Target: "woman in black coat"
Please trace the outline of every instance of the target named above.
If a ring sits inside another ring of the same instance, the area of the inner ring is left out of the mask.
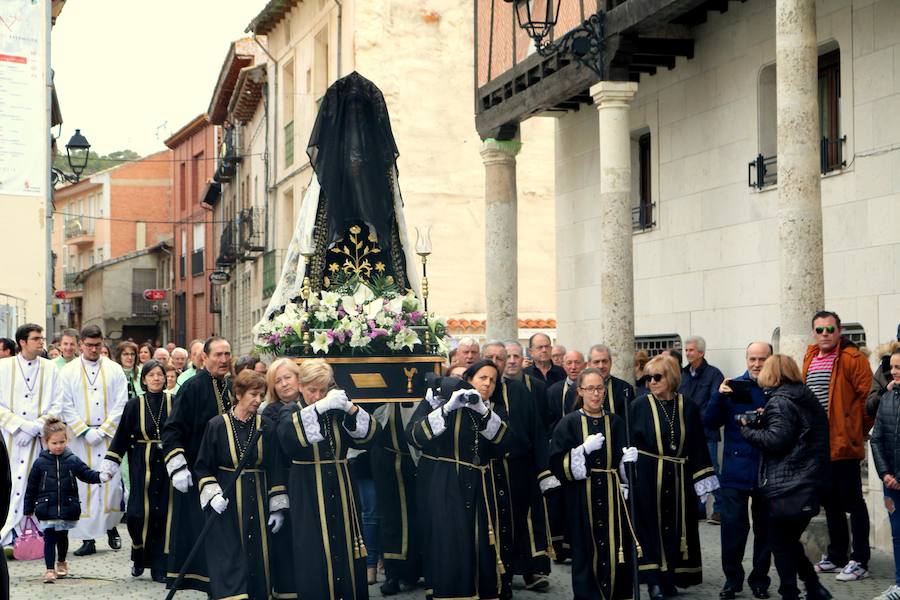
[[[758,409],[759,418],[751,422],[742,418],[741,436],[762,452],[759,484],[770,503],[771,546],[780,580],[779,592],[783,600],[798,600],[800,596],[797,580],[798,576],[805,583],[807,600],[824,600],[832,597],[819,581],[816,571],[805,554],[800,538],[810,521],[819,512],[818,488],[826,478],[829,461],[829,436],[827,416],[814,394],[805,386],[796,363],[786,355],[775,354],[766,360],[757,382],[770,397],[764,409]]]

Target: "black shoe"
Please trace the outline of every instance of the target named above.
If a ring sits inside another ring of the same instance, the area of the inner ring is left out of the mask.
[[[770,598],[770,594],[766,588],[752,588],[752,593],[753,597],[758,599],[765,600]]]
[[[86,556],[96,554],[96,549],[95,542],[92,538],[91,540],[84,540],[81,546],[76,550],[72,553],[76,556]]]
[[[165,571],[159,571],[151,569],[151,578],[154,582],[159,583],[166,583],[166,578]]]
[[[736,594],[742,589],[733,587],[727,585],[719,592],[719,598],[722,600],[732,600],[736,598]]]
[[[400,590],[399,585],[399,581],[395,578],[389,578],[380,586],[380,590],[383,596],[389,596],[397,594]]]
[[[828,600],[832,599],[832,594],[819,582],[814,583],[816,584],[806,586],[807,593],[806,594],[806,600]]]
[[[665,597],[660,586],[656,585],[649,585],[648,588],[649,600],[663,600]]]
[[[675,585],[665,585],[662,587],[663,595],[666,597],[673,597],[678,595],[679,593]]]
[[[531,591],[545,591],[550,585],[547,576],[543,574],[529,574],[523,576],[525,584],[525,589]]]
[[[144,567],[134,564],[131,569],[131,575],[136,578],[141,576],[144,572]]]
[[[114,550],[118,550],[122,548],[121,538],[116,528],[115,527],[107,531],[108,541],[109,547]]]

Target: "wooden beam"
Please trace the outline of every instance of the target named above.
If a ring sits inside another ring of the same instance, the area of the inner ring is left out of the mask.
[[[635,54],[631,56],[631,64],[636,64],[660,66],[664,66],[668,69],[674,69],[676,62],[676,56],[668,56],[645,54]]]
[[[657,67],[649,65],[632,64],[628,66],[629,72],[646,73],[651,75],[655,75],[657,71]]]
[[[694,39],[688,39],[645,38],[637,38],[635,46],[635,52],[641,54],[650,54],[680,56],[685,57],[690,59],[694,57]]]
[[[639,25],[644,29],[657,25],[667,24],[679,15],[694,9],[707,1],[705,0],[642,0],[638,2],[629,1],[614,8],[606,13],[604,30],[610,35],[625,32],[631,30]]]

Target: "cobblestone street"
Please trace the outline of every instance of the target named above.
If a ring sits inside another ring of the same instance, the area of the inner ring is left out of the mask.
[[[135,580],[129,576],[130,565],[127,546],[119,551],[110,551],[104,542],[98,542],[98,554],[86,558],[70,557],[69,563],[73,576],[51,585],[41,584],[42,561],[19,562],[10,561],[11,598],[18,600],[32,599],[93,600],[162,599],[166,593],[163,585],[152,583],[147,574]],[[861,600],[873,598],[890,585],[893,566],[891,557],[883,552],[873,551],[871,567],[874,576],[861,582],[849,583],[837,583],[832,575],[826,575],[821,579],[838,600]],[[701,523],[701,541],[704,552],[704,583],[682,593],[680,597],[702,600],[717,600],[719,591],[723,583],[719,551],[719,527]],[[517,577],[515,594],[516,598],[570,598],[570,571],[568,566],[554,565],[551,588],[545,594],[526,592],[521,587],[521,579]],[[401,600],[410,600],[424,597],[420,589],[392,597]],[[204,595],[194,592],[179,592],[176,597],[185,600],[202,600]],[[773,584],[771,590],[773,598],[777,598],[777,574],[772,567]],[[369,588],[373,598],[382,598],[376,585]],[[739,598],[752,598],[747,589]],[[123,544],[129,544],[123,528]],[[76,549],[79,545],[74,539],[70,545]],[[749,572],[749,565],[745,560],[745,566]]]

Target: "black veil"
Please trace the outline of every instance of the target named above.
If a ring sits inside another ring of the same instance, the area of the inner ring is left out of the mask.
[[[327,245],[332,244],[342,237],[348,223],[360,219],[369,225],[383,244],[391,239],[391,229],[394,216],[393,177],[398,151],[392,132],[388,113],[382,92],[371,82],[354,71],[331,85],[326,92],[308,143],[307,152],[327,202]]]

